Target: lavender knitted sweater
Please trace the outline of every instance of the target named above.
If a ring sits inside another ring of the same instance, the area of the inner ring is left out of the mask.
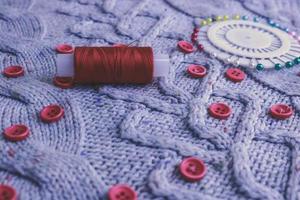
[[[11,142],[0,136],[0,183],[9,185],[15,188],[20,200],[106,199],[109,188],[120,183],[129,185],[137,192],[139,200],[199,200],[220,199],[241,200],[245,199],[292,200],[300,199],[300,114],[300,78],[296,75],[300,70],[299,66],[279,72],[257,72],[244,68],[247,77],[242,83],[234,83],[223,77],[228,66],[199,52],[186,55],[177,50],[177,41],[183,39],[188,40],[195,24],[202,18],[216,14],[229,15],[239,13],[251,16],[270,17],[296,30],[300,25],[300,19],[297,15],[300,5],[298,0],[232,0],[224,1],[186,0],[52,0],[0,0],[0,68],[1,72],[7,65],[18,64],[24,66],[26,73],[24,77],[10,79],[0,76],[0,130],[17,123],[26,124],[30,129],[30,135],[25,141]],[[157,79],[151,84],[143,86],[123,85],[77,86],[73,89],[65,90],[53,86],[52,79],[56,72],[56,54],[54,48],[59,43],[100,46],[118,43],[128,43],[138,39],[138,45],[151,45],[155,51],[169,54],[172,68],[168,77]],[[204,161],[207,167],[207,173],[201,181],[191,183],[184,180],[178,171],[178,165],[186,156],[194,156]],[[61,105],[65,110],[65,116],[59,122],[49,124],[41,122],[38,112],[45,106],[54,103]],[[217,101],[226,102],[234,111],[228,120],[220,120],[210,117],[207,112],[208,105]],[[275,120],[268,115],[268,108],[275,103],[285,103],[294,108],[294,115],[286,120]],[[206,66],[209,72],[203,79],[192,79],[186,73],[186,67],[192,63],[198,63]]]

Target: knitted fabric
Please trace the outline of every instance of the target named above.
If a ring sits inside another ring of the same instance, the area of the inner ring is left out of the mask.
[[[0,182],[15,187],[20,200],[106,199],[109,188],[116,184],[127,184],[136,191],[140,200],[205,200],[216,199],[241,200],[245,199],[292,200],[300,199],[300,114],[300,78],[296,75],[300,70],[299,65],[287,70],[258,72],[243,68],[248,77],[240,83],[234,83],[223,77],[228,66],[198,51],[187,55],[177,50],[177,42],[182,39],[189,40],[195,24],[199,24],[200,19],[208,16],[240,13],[251,16],[270,17],[295,30],[300,26],[298,14],[299,3],[293,0],[281,2],[277,0],[235,0],[221,1],[191,0],[185,1],[173,0],[37,0],[0,0],[0,71],[9,65],[18,64],[25,68],[25,77],[10,79],[0,75],[0,130],[18,123],[28,125],[31,134],[25,141],[11,142],[0,136]],[[169,77],[156,79],[150,85],[119,85],[77,86],[73,89],[63,90],[52,85],[52,78],[56,72],[56,58],[55,45],[62,43],[69,43],[75,45],[103,46],[118,43],[129,43],[136,39],[139,46],[148,45],[153,47],[154,51],[169,54],[171,65]],[[178,164],[188,156],[194,156],[204,161],[208,172],[201,181],[191,183],[184,180],[178,170]],[[65,111],[65,116],[58,122],[49,124],[42,122],[39,117],[40,111],[44,106],[55,103],[61,105]],[[210,117],[207,112],[207,107],[213,102],[226,102],[232,109],[232,115],[226,120],[220,120]],[[286,120],[275,120],[268,115],[269,106],[277,103],[285,103],[294,108],[294,115]],[[194,79],[186,74],[187,66],[192,63],[205,65],[209,71],[203,79]]]

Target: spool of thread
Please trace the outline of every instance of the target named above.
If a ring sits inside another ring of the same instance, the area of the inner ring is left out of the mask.
[[[80,84],[116,83],[123,83],[146,84],[151,82],[154,77],[158,77],[167,76],[170,67],[169,60],[167,55],[153,55],[152,47],[139,47],[117,46],[111,47],[75,47],[75,50],[67,53],[61,53],[57,55],[57,77],[72,77],[73,83]]]

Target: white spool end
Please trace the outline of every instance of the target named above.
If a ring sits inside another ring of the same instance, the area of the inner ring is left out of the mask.
[[[64,77],[74,77],[74,54],[59,54],[58,53],[56,62],[57,68],[57,75],[55,76]],[[170,66],[169,58],[168,55],[164,54],[156,54],[158,55],[154,55],[154,77],[167,77],[169,72]]]
[[[57,76],[62,77],[74,77],[74,54],[57,54],[57,58],[56,62],[57,68]]]
[[[154,77],[167,77],[169,72],[170,66],[169,58],[167,54],[155,54],[154,57]]]

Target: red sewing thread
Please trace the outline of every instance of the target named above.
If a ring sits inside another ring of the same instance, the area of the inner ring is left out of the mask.
[[[153,53],[152,48],[148,47],[76,47],[74,54],[74,83],[85,84],[112,83],[131,83],[140,84],[151,83],[153,76]]]

